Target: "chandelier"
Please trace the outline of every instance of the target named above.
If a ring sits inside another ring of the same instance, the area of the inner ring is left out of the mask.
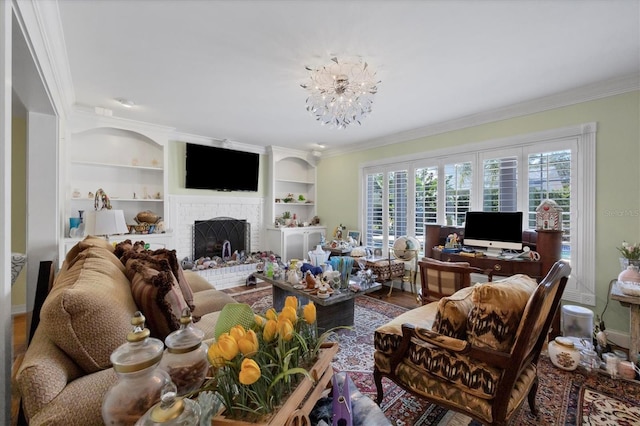
[[[334,56],[331,64],[315,69],[305,67],[310,73],[309,83],[300,85],[309,91],[309,95],[306,101],[307,109],[321,124],[336,128],[345,128],[349,125],[355,123],[359,124],[371,111],[374,96],[377,92],[377,86],[380,82],[376,78],[376,73],[371,71],[366,62],[359,61],[353,62],[341,62]]]

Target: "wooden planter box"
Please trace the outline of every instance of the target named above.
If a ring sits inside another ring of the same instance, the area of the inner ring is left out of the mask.
[[[338,350],[338,342],[324,343],[321,347],[318,359],[314,365],[310,368],[309,372],[313,380],[305,377],[281,407],[263,422],[253,422],[253,423],[225,418],[223,414],[215,416],[212,421],[212,426],[228,426],[232,425],[243,426],[253,425],[264,426],[286,426],[311,424],[309,419],[309,415],[318,400],[329,385],[333,375],[333,370],[331,363]]]

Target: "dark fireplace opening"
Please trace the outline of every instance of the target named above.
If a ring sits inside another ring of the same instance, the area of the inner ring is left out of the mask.
[[[193,259],[197,260],[204,257],[213,257],[218,256],[227,261],[235,251],[241,252],[250,253],[250,224],[246,220],[236,219],[228,217],[219,217],[208,220],[200,221],[195,221],[194,228],[194,244],[193,251],[194,255]]]

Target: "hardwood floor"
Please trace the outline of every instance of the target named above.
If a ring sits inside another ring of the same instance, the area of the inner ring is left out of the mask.
[[[20,364],[15,361],[22,358],[26,349],[27,335],[27,318],[26,314],[18,314],[13,316],[12,321],[13,326],[12,349],[13,358],[12,361],[12,371],[11,375],[12,381],[15,376],[17,367]],[[19,400],[16,396],[12,388],[11,417],[11,425],[16,425],[19,411]]]

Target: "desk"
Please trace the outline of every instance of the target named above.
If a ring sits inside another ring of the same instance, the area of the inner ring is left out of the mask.
[[[611,288],[611,299],[619,301],[622,306],[629,307],[630,311],[630,337],[629,360],[635,360],[639,352],[640,354],[640,297],[623,294],[621,291],[617,281],[616,281]]]
[[[510,276],[516,274],[525,274],[539,281],[545,276],[548,269],[544,270],[542,261],[534,261],[523,259],[511,259],[488,257],[484,256],[478,257],[465,256],[458,253],[445,253],[440,249],[435,246],[432,250],[432,258],[443,261],[454,262],[468,262],[470,266],[479,268],[486,271],[492,269],[493,275],[502,276]]]
[[[484,257],[469,257],[454,253],[443,253],[437,246],[442,244],[440,235],[449,229],[438,225],[426,225],[425,256],[444,261],[461,262],[468,262],[471,266],[480,268],[484,270],[493,269],[494,275],[503,276],[509,276],[515,274],[525,274],[535,279],[539,282],[544,278],[556,261],[561,260],[562,231],[546,230],[535,230],[536,243],[533,247],[540,255],[540,261],[507,259]],[[550,332],[550,340],[561,334],[559,308],[553,320]],[[532,245],[527,242],[523,240],[523,245]]]

